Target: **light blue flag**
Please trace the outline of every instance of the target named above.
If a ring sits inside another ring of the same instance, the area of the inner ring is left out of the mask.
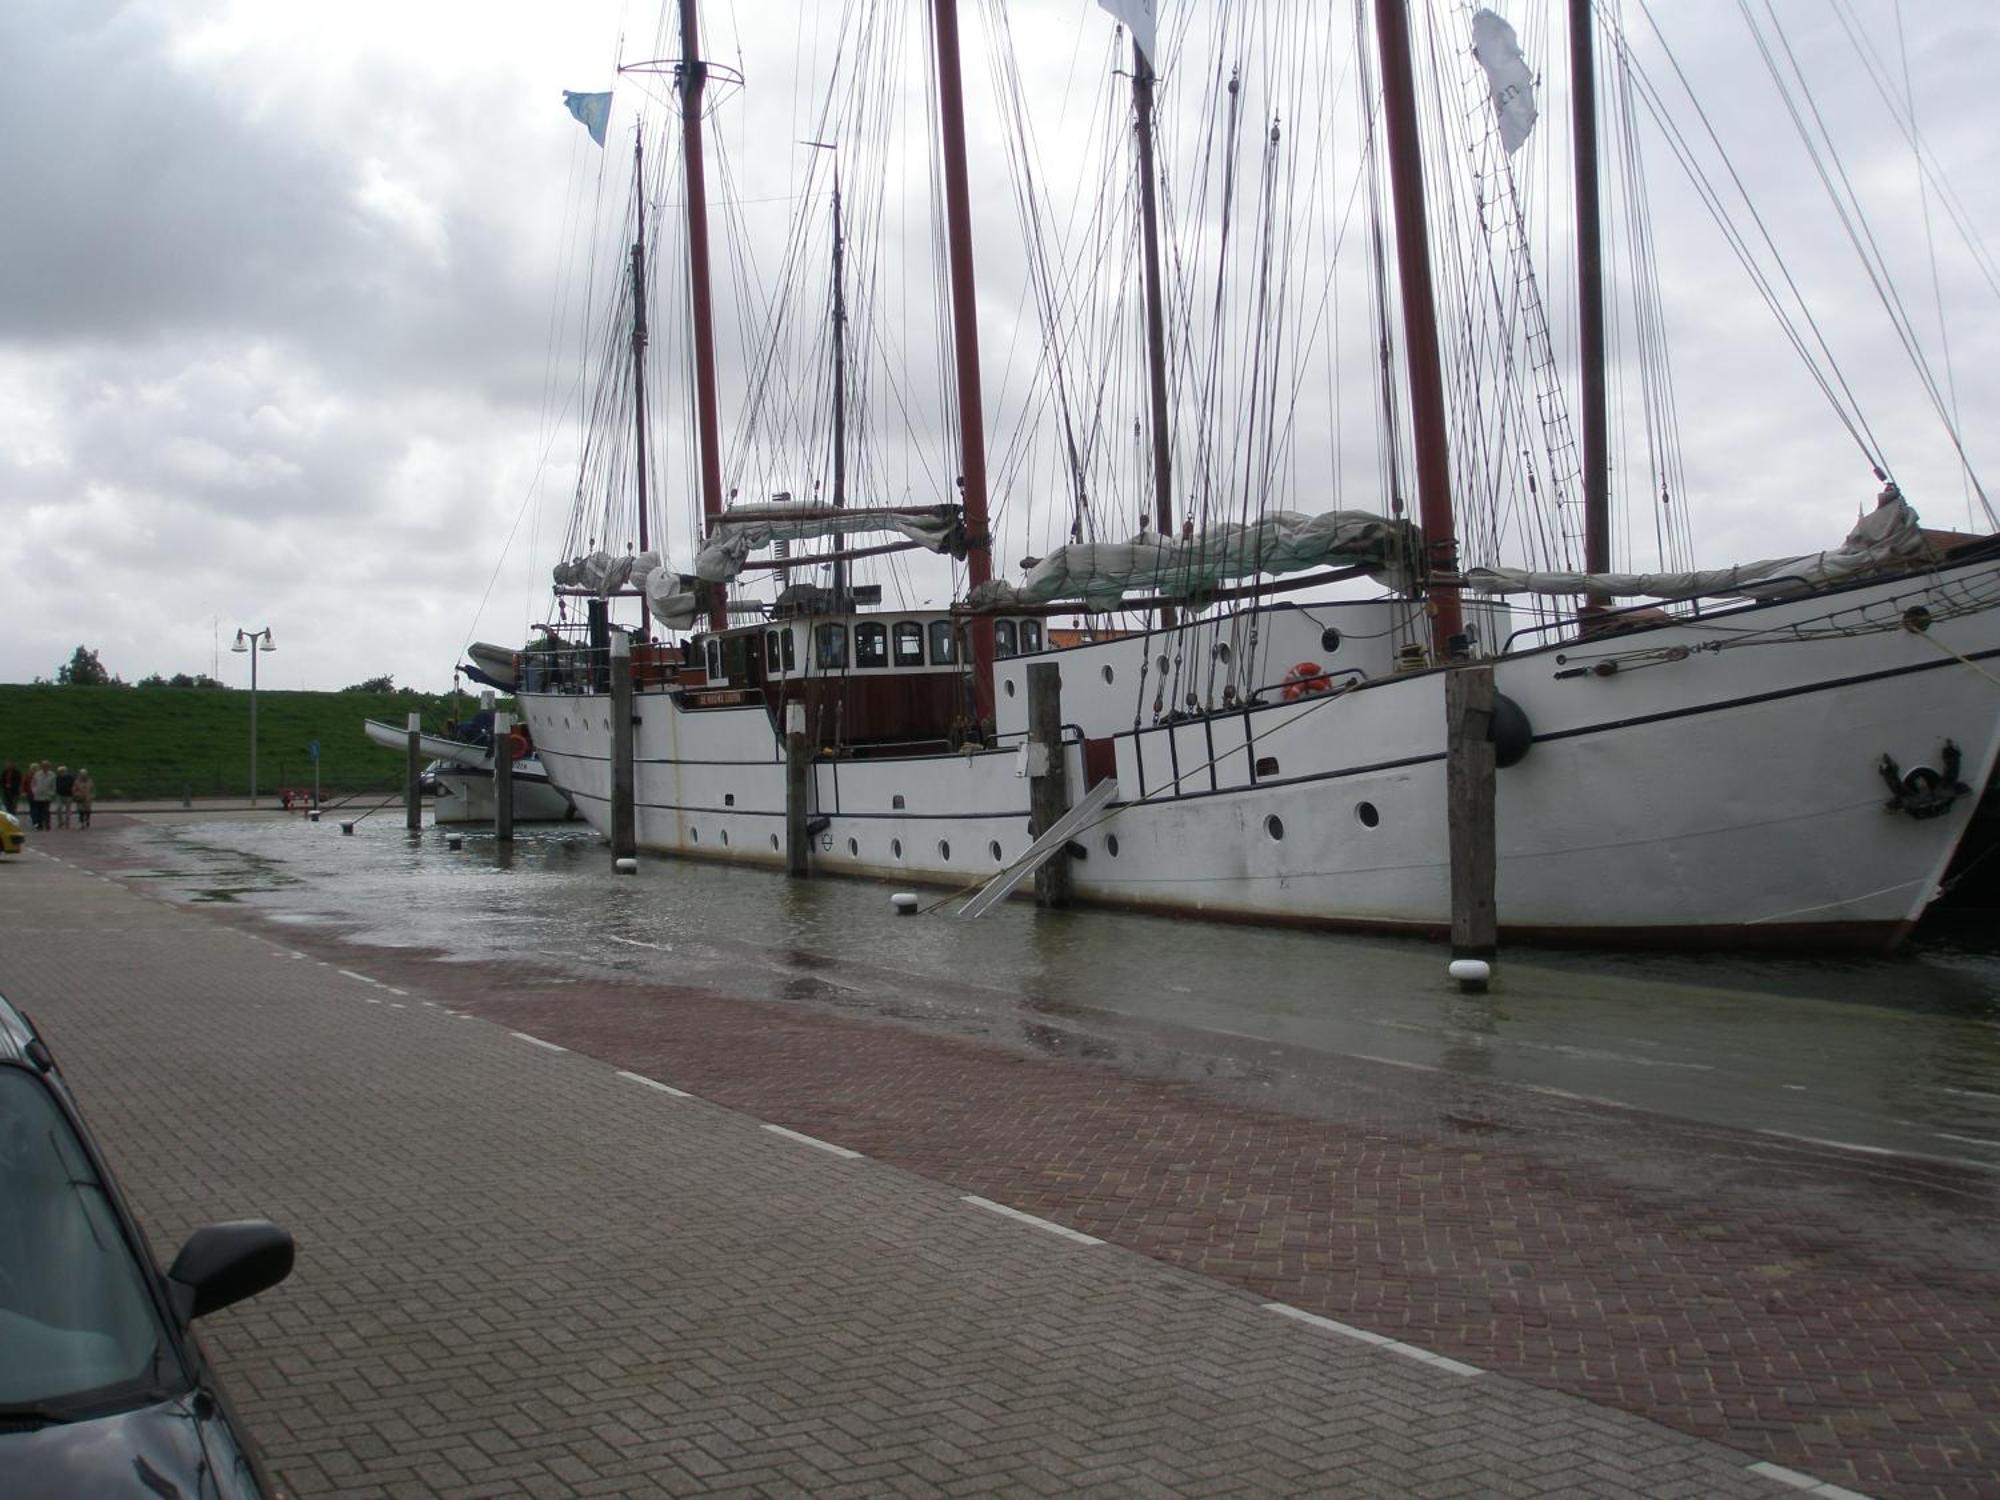
[[[565,90],[563,96],[565,105],[574,118],[585,126],[594,142],[601,147],[604,145],[612,96],[611,92],[595,93],[579,93]]]

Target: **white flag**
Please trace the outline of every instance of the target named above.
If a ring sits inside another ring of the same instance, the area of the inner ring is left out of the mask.
[[[1527,138],[1537,118],[1534,96],[1534,76],[1522,56],[1514,29],[1494,11],[1482,9],[1472,17],[1473,51],[1488,77],[1503,148],[1511,156]]]
[[[1099,5],[1127,28],[1148,64],[1157,72],[1157,61],[1155,53],[1156,26],[1156,0],[1098,0]]]

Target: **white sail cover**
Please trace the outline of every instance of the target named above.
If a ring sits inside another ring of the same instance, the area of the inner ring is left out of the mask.
[[[1494,568],[1467,570],[1464,580],[1467,589],[1490,594],[1524,593],[1672,599],[1703,597],[1776,598],[1891,568],[1922,565],[1931,558],[1915,512],[1891,486],[1874,509],[1857,523],[1840,547],[1819,553],[1740,564],[1729,568],[1695,572],[1643,575],[1548,572]]]
[[[1530,135],[1538,114],[1534,96],[1534,76],[1521,53],[1513,26],[1491,9],[1481,9],[1472,18],[1473,52],[1488,77],[1503,149],[1511,156]]]
[[[694,573],[702,582],[723,583],[734,578],[751,552],[782,538],[792,540],[884,531],[894,532],[934,552],[950,549],[961,524],[956,507],[939,507],[934,511],[918,513],[862,508],[838,510],[796,506],[780,502],[765,505],[749,504],[729,507],[720,517],[696,561]]]
[[[1099,5],[1127,28],[1148,64],[1157,71],[1157,58],[1155,50],[1156,30],[1156,0],[1098,0]]]
[[[662,565],[661,555],[654,551],[616,555],[599,550],[557,565],[553,571],[554,582],[560,587],[581,590],[606,596],[629,587],[637,587],[645,576]]]
[[[975,589],[968,601],[974,609],[996,610],[1074,599],[1091,609],[1115,609],[1129,591],[1184,599],[1208,593],[1227,582],[1256,576],[1299,571],[1326,564],[1342,563],[1363,566],[1395,588],[1406,586],[1407,560],[1415,556],[1418,536],[1410,524],[1359,511],[1333,511],[1313,515],[1281,511],[1268,513],[1259,523],[1218,525],[1188,540],[1166,539],[1147,531],[1125,543],[1081,543],[1062,546],[1035,564],[1018,587],[997,579]]]
[[[703,585],[727,584],[739,574],[750,553],[776,540],[890,531],[933,551],[963,553],[962,515],[955,505],[920,511],[855,508],[840,510],[775,503],[733,506],[718,519],[714,532],[697,557],[693,574],[683,574],[668,566],[657,552],[615,555],[600,551],[557,565],[552,574],[557,587],[607,596],[630,588],[645,597],[648,612],[663,628],[688,630],[704,610]]]

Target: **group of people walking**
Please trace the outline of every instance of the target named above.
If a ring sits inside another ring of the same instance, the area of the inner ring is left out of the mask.
[[[95,790],[89,771],[81,768],[72,773],[67,766],[53,766],[48,760],[30,762],[25,772],[9,760],[0,771],[0,800],[9,814],[17,813],[23,796],[28,803],[31,827],[37,829],[89,827]]]

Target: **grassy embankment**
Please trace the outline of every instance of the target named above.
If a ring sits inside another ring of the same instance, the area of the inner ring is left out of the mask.
[[[240,689],[111,686],[99,687],[0,684],[0,758],[25,767],[30,759],[90,769],[100,798],[247,795],[250,757],[250,694]],[[440,732],[447,720],[476,712],[477,702],[462,696],[258,691],[257,788],[265,794],[314,784],[307,746],[316,739],[320,746],[320,787],[324,793],[389,790],[400,786],[405,763],[402,752],[376,746],[364,736],[363,720],[372,718],[402,725],[411,712],[421,712],[425,729]]]

